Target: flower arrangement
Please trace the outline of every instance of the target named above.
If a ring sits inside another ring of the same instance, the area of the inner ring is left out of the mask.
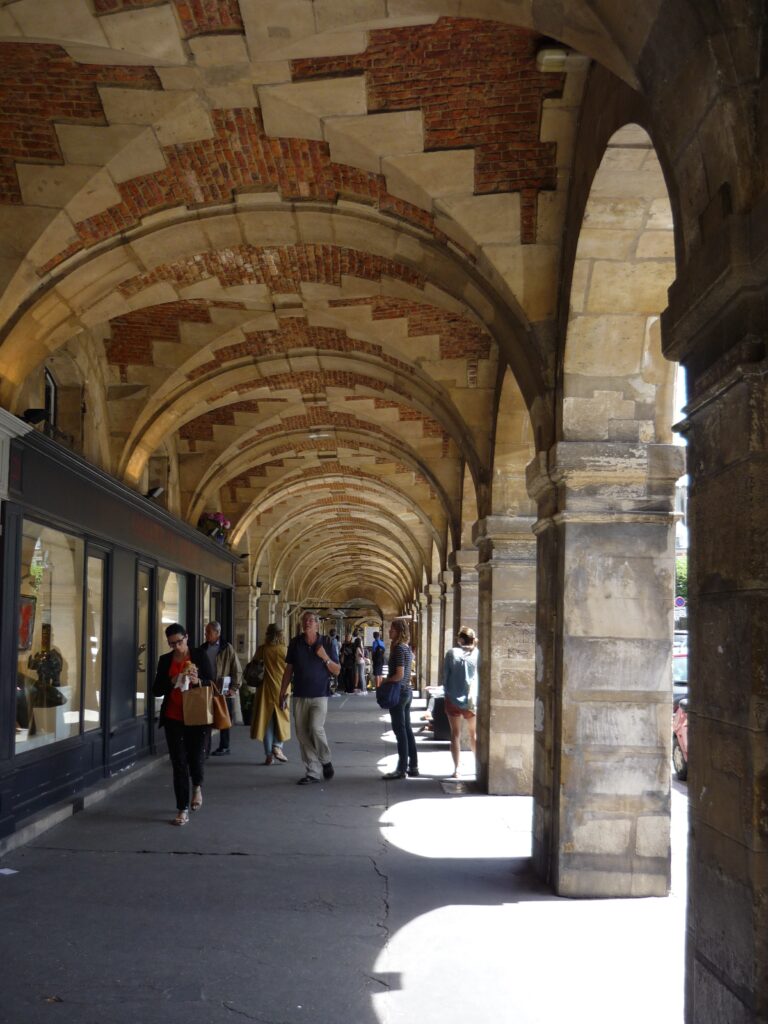
[[[228,532],[231,527],[231,522],[220,512],[204,512],[200,517],[197,527],[218,542],[223,544],[226,540]]]

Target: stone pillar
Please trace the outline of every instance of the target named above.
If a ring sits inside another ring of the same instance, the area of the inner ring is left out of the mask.
[[[692,1024],[768,1022],[768,546],[766,542],[768,519],[768,363],[758,350],[759,363],[730,366],[689,402],[686,422],[691,473],[688,510],[692,539],[689,568],[689,677],[692,681],[689,714],[689,766],[690,832],[686,1020]]]
[[[417,619],[418,627],[418,645],[416,655],[419,691],[423,692],[428,683],[428,617],[427,598],[425,594],[417,594],[418,604]]]
[[[594,897],[666,895],[669,883],[669,852],[671,669],[674,581],[674,484],[684,468],[684,450],[672,446],[614,442],[562,442],[529,466],[529,492],[539,500],[536,695],[534,714],[534,866],[560,895]]]
[[[455,550],[448,563],[453,567],[455,575],[455,604],[454,608],[455,616],[454,621],[457,632],[460,625],[465,625],[477,631],[478,625],[478,579],[477,570],[478,554],[475,548]]]
[[[440,685],[440,652],[441,642],[442,586],[438,584],[430,584],[425,589],[428,602],[428,625],[427,646],[428,650],[427,667],[427,685],[432,686]]]
[[[479,580],[478,633],[480,648],[480,694],[477,722],[477,778],[482,788],[491,795],[531,795],[533,780],[533,723],[536,601],[536,539],[533,532],[534,519],[527,517],[490,516],[475,524],[472,535],[479,552],[478,574]]]
[[[443,601],[443,614],[442,618],[443,628],[443,634],[439,662],[442,669],[445,653],[452,648],[455,640],[454,607],[454,574],[451,570],[441,573],[441,578],[444,586]]]
[[[253,648],[252,639],[255,633],[255,623],[253,613],[253,589],[250,584],[250,574],[247,561],[243,560],[235,569],[235,585],[233,599],[233,626],[232,633],[235,649],[241,662],[249,659]]]

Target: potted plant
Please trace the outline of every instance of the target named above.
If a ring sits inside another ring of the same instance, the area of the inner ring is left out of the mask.
[[[255,691],[250,687],[244,684],[240,688],[239,693],[244,725],[250,725],[252,720],[253,706]]]
[[[232,523],[220,512],[213,512],[207,511],[202,513],[198,521],[198,528],[211,537],[218,543],[225,544]]]

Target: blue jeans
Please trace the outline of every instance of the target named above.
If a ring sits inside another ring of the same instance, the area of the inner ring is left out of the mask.
[[[416,744],[410,721],[410,712],[413,695],[413,691],[411,685],[404,685],[401,689],[401,698],[398,706],[390,709],[391,725],[397,741],[398,755],[397,771],[417,770],[418,766]]]
[[[271,755],[274,748],[282,749],[284,742],[275,739],[275,713],[273,712],[266,726],[263,740],[265,753],[267,756]]]

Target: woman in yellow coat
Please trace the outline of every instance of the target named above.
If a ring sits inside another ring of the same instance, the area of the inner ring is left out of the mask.
[[[266,758],[264,764],[285,763],[287,759],[283,751],[283,743],[290,738],[290,719],[288,706],[284,710],[280,706],[280,691],[287,650],[284,640],[283,632],[274,622],[267,627],[265,643],[257,649],[254,660],[263,662],[264,666],[263,682],[256,689],[253,705],[251,732],[251,739],[263,740]]]

